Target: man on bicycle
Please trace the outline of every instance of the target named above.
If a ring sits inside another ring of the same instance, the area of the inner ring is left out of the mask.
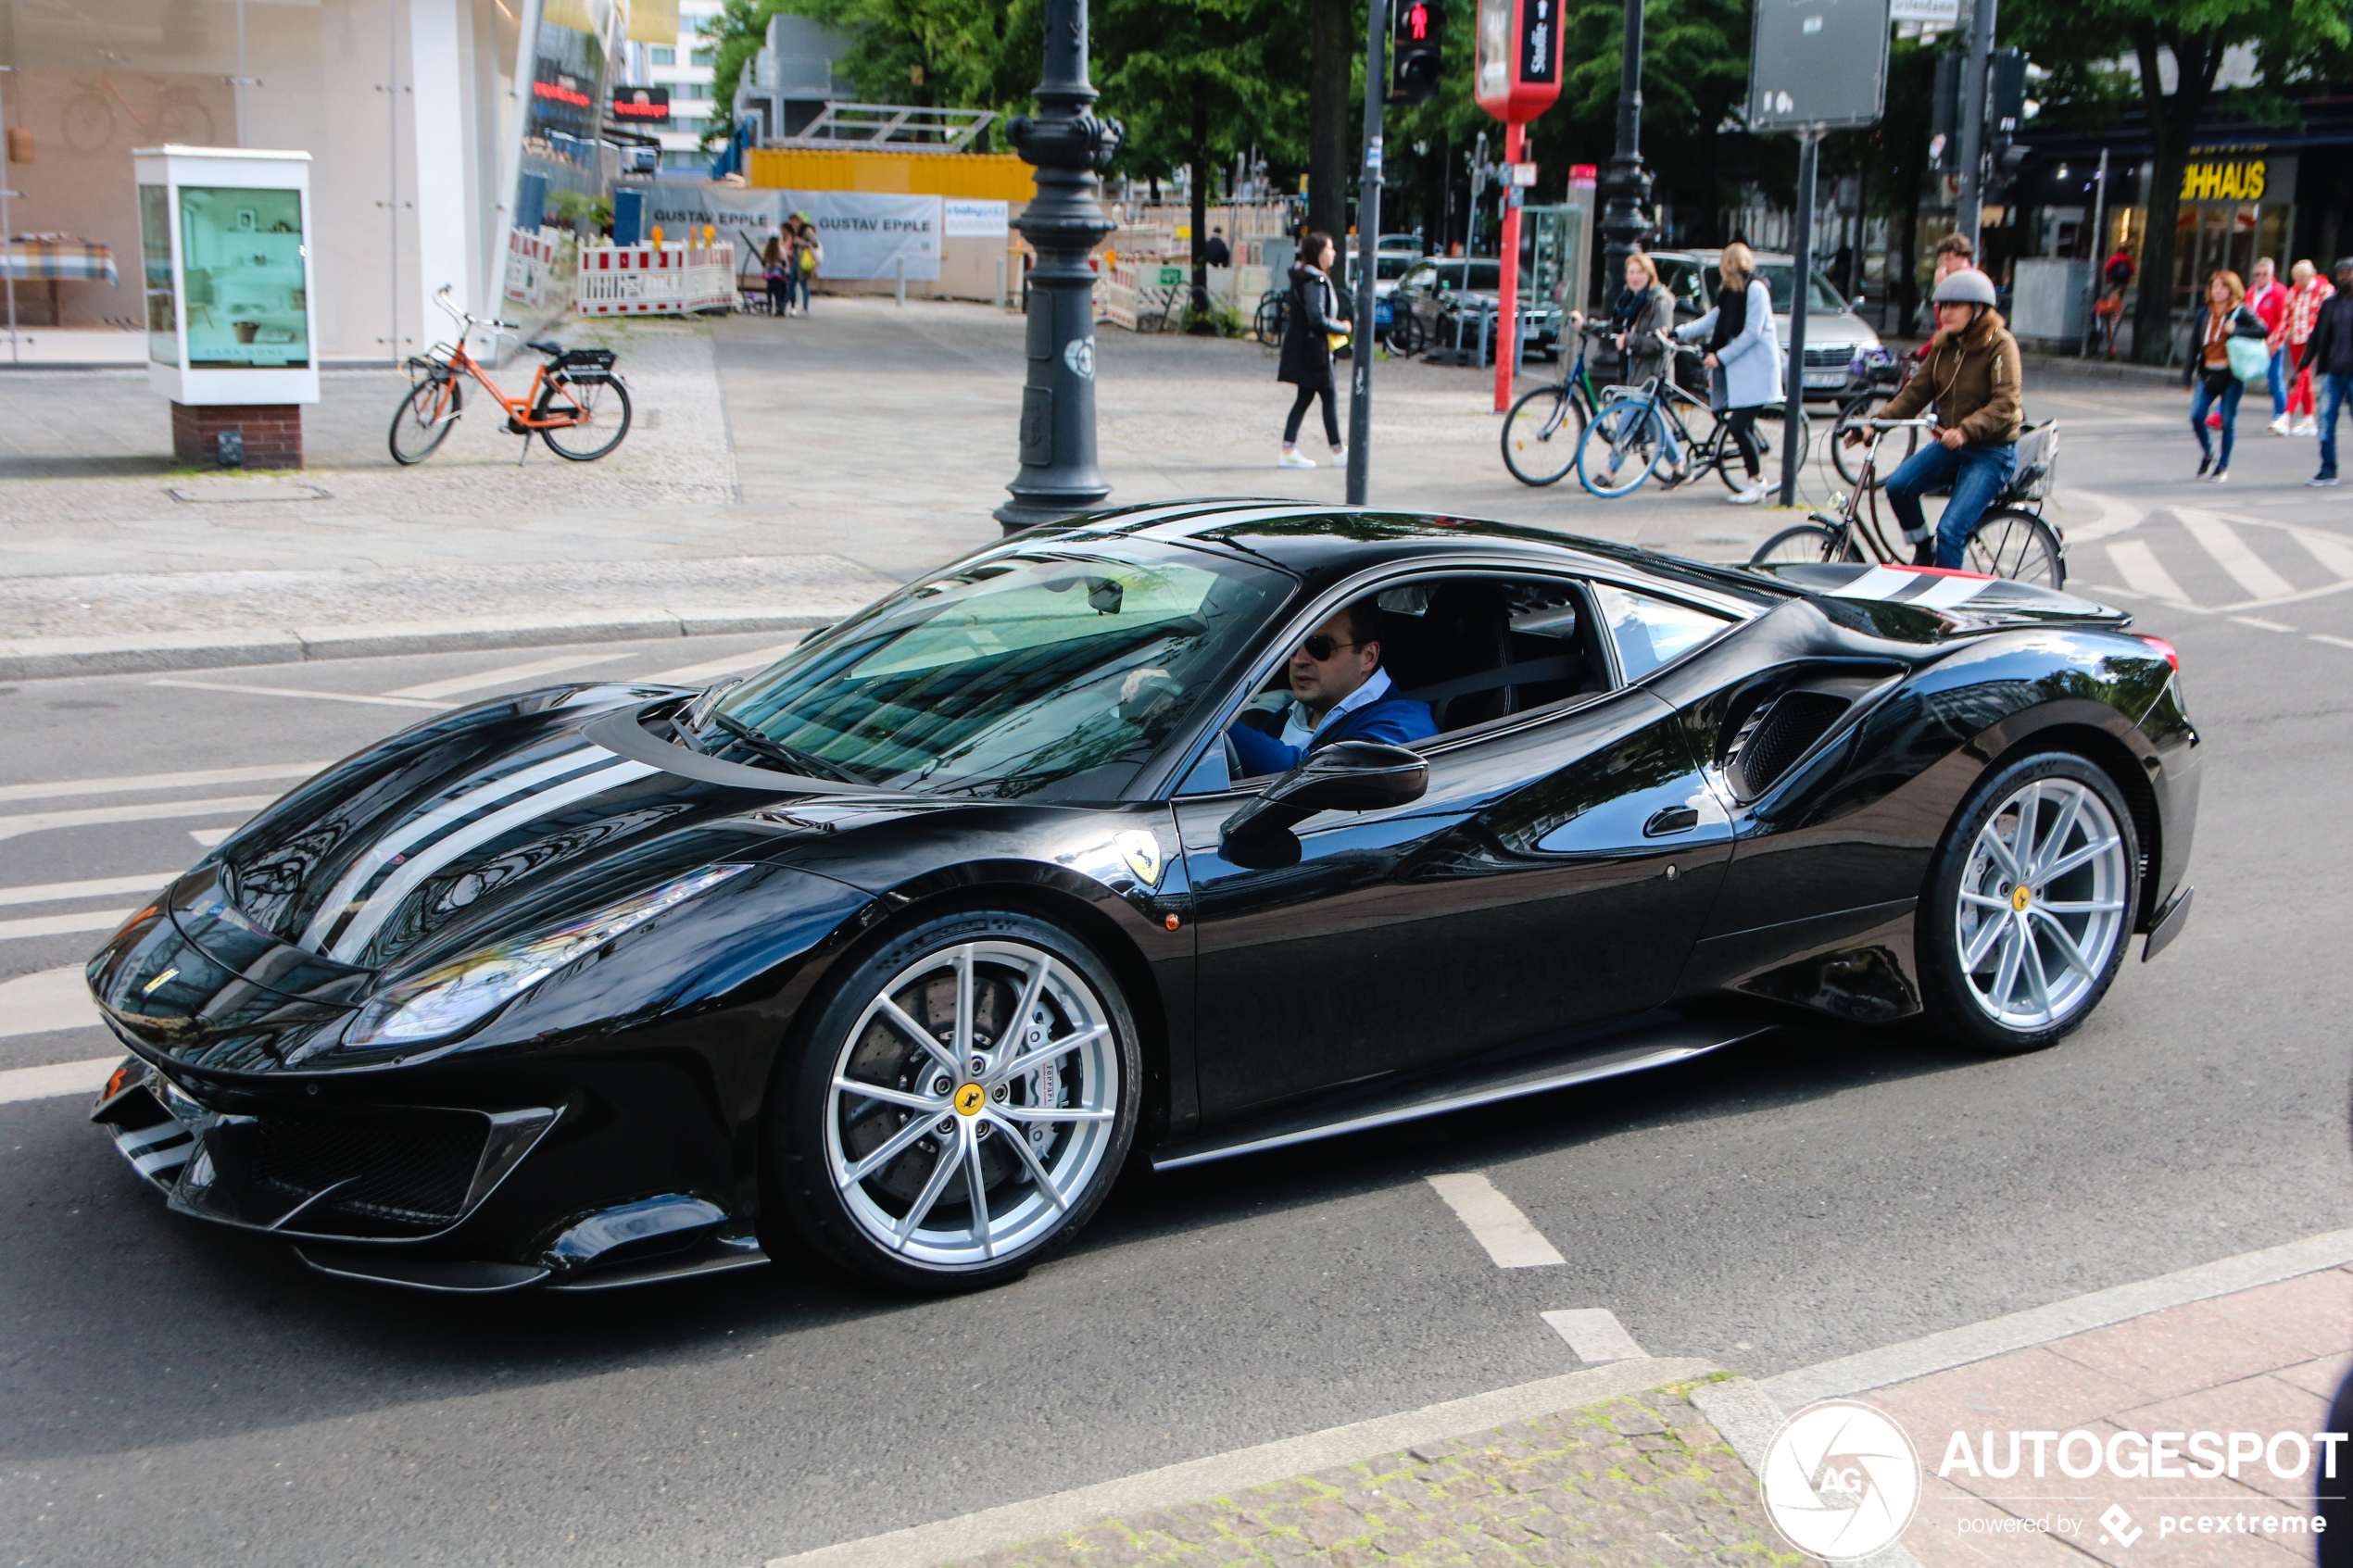
[[[1886,495],[1919,565],[1958,569],[1981,517],[2007,487],[2017,468],[2016,442],[2021,420],[2021,363],[2019,346],[1996,309],[1994,284],[1983,272],[1965,268],[1940,280],[1932,296],[1939,324],[1920,368],[1878,412],[1881,420],[1911,419],[1934,403],[1933,440],[1904,463],[1886,482]],[[1932,537],[1920,506],[1923,494],[1950,485],[1950,498]],[[1860,443],[1866,433],[1851,428],[1846,440]]]

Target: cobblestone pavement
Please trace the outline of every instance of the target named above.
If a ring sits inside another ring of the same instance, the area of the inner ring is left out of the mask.
[[[1227,1564],[1373,1565],[1585,1565],[1629,1568],[1713,1562],[1732,1567],[1804,1562],[1771,1530],[1750,1471],[1677,1386],[1436,1443],[1230,1495],[1165,1509],[969,1559],[961,1568],[1214,1568]]]

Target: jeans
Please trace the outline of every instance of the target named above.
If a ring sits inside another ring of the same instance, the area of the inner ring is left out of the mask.
[[[2321,462],[2319,477],[2337,477],[2336,432],[2339,411],[2353,400],[2353,370],[2340,371],[2332,370],[2317,378],[2322,391],[2319,426]]]
[[[1295,400],[1285,425],[1284,445],[1288,447],[1295,445],[1302,419],[1310,405],[1320,396],[1322,403],[1322,417],[1328,442],[1333,450],[1340,449],[1342,443],[1335,408],[1335,391],[1331,383],[1327,382],[1320,386],[1302,384],[1298,388]]]
[[[2206,425],[2207,414],[2219,404],[2221,422],[2221,446],[2219,462],[2214,465],[2218,472],[2229,470],[2235,434],[2235,420],[2245,384],[2229,374],[2219,379],[2201,375],[2195,381],[2191,424],[2204,455],[2209,459],[2215,457]]]
[[[2288,362],[2284,350],[2273,350],[2270,357],[2267,369],[2268,387],[2271,398],[2275,421],[2287,412],[2286,376]]]
[[[1966,445],[1957,451],[1932,441],[1902,464],[1885,483],[1885,495],[1908,540],[1917,543],[1926,537],[1927,528],[1920,502],[1924,493],[1949,484],[1952,492],[1936,531],[1936,565],[1952,571],[1962,568],[1966,547],[1982,517],[2013,477],[2018,463],[2015,445]]]

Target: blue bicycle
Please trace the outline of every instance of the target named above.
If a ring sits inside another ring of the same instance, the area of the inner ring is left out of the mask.
[[[1598,498],[1617,498],[1629,494],[1656,472],[1663,488],[1674,488],[1713,470],[1729,490],[1740,491],[1747,477],[1728,422],[1678,383],[1670,373],[1661,373],[1637,388],[1610,388],[1579,442],[1575,463],[1581,484]],[[1772,434],[1784,429],[1784,407],[1769,406],[1758,416],[1754,428],[1761,452],[1770,455]],[[1713,423],[1705,438],[1694,436],[1684,417],[1684,409],[1705,413]],[[1799,420],[1796,458],[1801,468],[1810,450],[1810,419]],[[1699,348],[1674,343],[1663,333],[1658,335],[1673,354],[1699,357]]]

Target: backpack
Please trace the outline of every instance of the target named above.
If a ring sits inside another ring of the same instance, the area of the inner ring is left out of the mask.
[[[822,258],[822,246],[812,238],[802,241],[799,251],[799,269],[805,274],[813,274]]]

